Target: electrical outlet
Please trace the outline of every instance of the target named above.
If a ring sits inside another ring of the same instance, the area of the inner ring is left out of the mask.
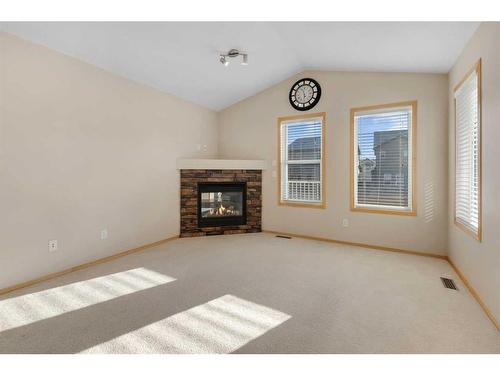
[[[100,236],[101,240],[104,240],[108,238],[108,231],[107,229],[103,229],[102,231],[101,229],[101,233]]]
[[[344,227],[348,227],[349,225],[349,220],[345,218],[342,220],[342,226]]]
[[[49,252],[53,252],[58,250],[58,241],[56,240],[49,240],[48,243],[48,248]]]

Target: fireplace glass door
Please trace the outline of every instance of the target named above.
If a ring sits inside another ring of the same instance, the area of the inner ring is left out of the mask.
[[[211,184],[200,183],[198,186],[198,227],[237,225],[241,225],[246,223],[246,183],[225,183]]]

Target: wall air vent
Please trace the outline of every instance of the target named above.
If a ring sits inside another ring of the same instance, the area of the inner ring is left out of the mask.
[[[441,280],[445,288],[456,290],[458,290],[458,289],[455,284],[453,280],[448,278],[441,277]]]

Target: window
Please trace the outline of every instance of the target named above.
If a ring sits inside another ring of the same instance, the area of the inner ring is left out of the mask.
[[[356,211],[409,215],[416,215],[415,186],[416,186],[415,165],[416,139],[415,135],[417,102],[407,102],[351,109],[351,210]]]
[[[481,241],[481,94],[480,90],[481,84],[480,60],[455,89],[455,153],[455,223],[478,240]]]
[[[324,191],[323,187],[324,177],[324,137],[325,113],[300,116],[278,118],[279,158],[279,204],[325,208]]]

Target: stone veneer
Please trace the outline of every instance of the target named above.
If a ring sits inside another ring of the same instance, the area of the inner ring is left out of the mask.
[[[262,170],[204,170],[182,169],[180,172],[181,179],[180,220],[180,237],[188,237],[223,234],[233,234],[261,232],[262,186]],[[199,228],[197,223],[198,187],[198,182],[208,182],[212,183],[223,182],[246,182],[247,188],[247,221],[246,225],[210,227]]]

